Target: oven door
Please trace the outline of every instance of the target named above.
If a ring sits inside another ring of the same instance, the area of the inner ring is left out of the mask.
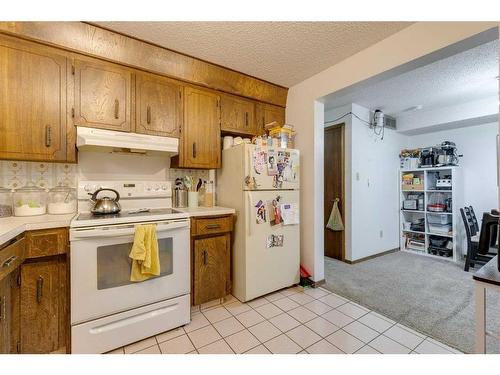
[[[160,276],[140,282],[130,282],[131,260],[128,256],[134,240],[135,224],[130,224],[85,228],[75,228],[70,230],[71,250],[71,323],[76,324],[112,314],[125,311],[189,293],[190,287],[190,262],[189,219],[156,222],[160,256]]]

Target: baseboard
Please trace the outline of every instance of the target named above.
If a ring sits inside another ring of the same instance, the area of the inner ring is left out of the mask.
[[[321,279],[321,280],[313,282],[313,288],[316,288],[321,286],[325,284],[326,284],[326,280],[325,279]]]
[[[346,258],[345,262],[349,264],[354,264],[362,262],[368,260],[376,258],[382,256],[399,251],[401,251],[400,250],[399,246],[398,248],[391,249],[380,253],[369,256],[355,260],[356,261],[347,260]]]

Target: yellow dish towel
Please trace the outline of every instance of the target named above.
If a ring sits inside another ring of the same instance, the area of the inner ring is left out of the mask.
[[[156,230],[156,226],[152,224],[148,224],[146,225],[138,225],[135,229],[134,242],[131,250],[129,256],[132,260],[132,265],[131,270],[130,281],[137,282],[146,280],[152,277],[160,275],[160,268],[159,251]]]

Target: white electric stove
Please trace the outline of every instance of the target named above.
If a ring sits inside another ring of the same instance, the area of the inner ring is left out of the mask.
[[[190,223],[188,215],[172,209],[172,192],[170,182],[144,181],[80,181],[78,188],[78,215],[72,220],[70,230],[71,252],[71,328],[72,353],[102,353],[186,324],[190,321],[190,246],[189,233]],[[141,282],[130,282],[131,260],[128,256],[134,240],[134,232],[137,225],[150,223],[156,225],[160,256],[160,276]],[[90,213],[90,194],[101,187],[114,189],[119,192],[122,212],[111,215],[95,215]]]

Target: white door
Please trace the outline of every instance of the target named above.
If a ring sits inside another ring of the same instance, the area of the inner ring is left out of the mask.
[[[288,149],[261,147],[251,144],[246,144],[244,148],[244,165],[245,171],[244,176],[249,176],[252,180],[254,177],[257,185],[257,190],[288,189],[298,189],[300,185],[300,154],[298,150],[292,149]],[[276,175],[280,175],[282,179],[281,185],[277,187],[274,181]],[[250,189],[244,184],[243,190],[254,190],[256,189]]]
[[[294,208],[298,221],[299,207],[299,191],[262,191],[244,192],[247,205],[245,209],[246,237],[245,245],[246,257],[246,274],[245,286],[246,293],[245,300],[249,300],[282,288],[287,287],[299,282],[300,244],[299,223],[287,225],[282,222],[273,226],[271,220],[273,215],[271,211],[275,208],[271,203],[279,198],[278,207],[283,208],[290,206],[288,210],[280,210],[283,221],[290,208]],[[265,204],[265,221],[262,220],[262,211],[259,206],[261,203]]]
[[[157,224],[157,233],[160,255],[160,276],[141,282],[130,282],[131,260],[128,256],[134,240],[134,224],[129,224],[92,228],[82,228],[70,230],[71,242],[71,324],[79,323],[153,303],[189,293],[190,279],[189,220]]]

